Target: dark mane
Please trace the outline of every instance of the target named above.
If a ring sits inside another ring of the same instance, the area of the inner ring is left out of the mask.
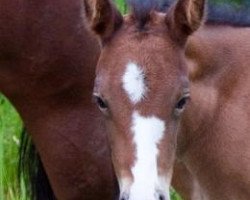
[[[227,25],[236,26],[246,27],[250,26],[250,4],[247,0],[243,1],[241,5],[238,5],[226,3],[214,3],[210,0],[208,0],[207,18],[206,23],[209,24]],[[176,0],[158,0],[160,5],[160,10],[163,11],[169,8],[169,6]]]
[[[54,200],[56,199],[53,192],[49,182],[48,179],[47,175],[45,171],[39,155],[31,139],[30,135],[27,134],[26,129],[23,129],[21,136],[19,154],[19,158],[18,173],[20,185],[20,190],[22,189],[21,186],[21,182],[24,181],[25,189],[27,194],[27,198],[33,200]],[[23,177],[23,181],[22,179],[21,177]]]
[[[135,18],[138,23],[138,27],[139,29],[143,29],[145,25],[148,21],[150,18],[150,12],[153,10],[157,10],[158,8],[158,1],[156,0],[127,0],[127,2]]]

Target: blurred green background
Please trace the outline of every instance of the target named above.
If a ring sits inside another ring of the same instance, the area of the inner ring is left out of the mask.
[[[22,182],[20,188],[18,185],[17,171],[18,161],[18,150],[20,142],[19,137],[23,127],[22,121],[17,113],[6,98],[0,93],[0,200],[29,200],[25,192],[24,184]],[[209,0],[216,5],[222,4],[224,3],[231,4],[236,7],[240,7],[242,5],[249,4],[249,0]],[[115,0],[116,4],[123,14],[128,10],[123,0]],[[171,196],[172,200],[180,200],[178,194],[172,191]]]

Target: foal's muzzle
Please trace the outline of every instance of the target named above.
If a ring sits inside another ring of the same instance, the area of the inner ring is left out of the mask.
[[[154,198],[150,199],[146,199],[149,200],[171,200],[163,194],[164,193],[158,192],[157,192]],[[120,198],[119,200],[134,200],[134,199],[130,199],[129,194],[127,193],[123,193]],[[146,200],[144,199],[135,199],[137,200]]]

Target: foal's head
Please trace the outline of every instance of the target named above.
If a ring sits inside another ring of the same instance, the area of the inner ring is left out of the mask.
[[[108,0],[101,0],[89,1],[85,0],[85,10],[91,27],[99,37],[102,45],[102,50],[96,72],[96,77],[93,95],[106,120],[109,136],[113,162],[121,191],[120,198],[126,200],[168,200],[170,183],[175,155],[177,132],[182,113],[189,98],[189,87],[187,69],[185,61],[185,44],[190,34],[197,30],[201,23],[204,10],[204,0],[180,0],[170,8],[166,14],[153,11],[151,6],[145,0],[143,4],[132,4],[132,13],[123,18],[120,14]]]

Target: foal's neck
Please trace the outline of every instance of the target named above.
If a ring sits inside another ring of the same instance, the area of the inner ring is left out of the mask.
[[[191,101],[185,113],[182,123],[179,140],[179,153],[182,154],[198,143],[200,144],[208,137],[214,137],[211,135],[204,135],[213,124],[220,111],[219,108],[224,104],[234,98],[237,98],[235,94],[236,88],[240,86],[240,82],[245,81],[245,83],[249,81],[250,73],[249,67],[250,61],[250,53],[248,49],[250,48],[250,42],[248,38],[250,37],[250,28],[246,28],[215,25],[205,25],[188,40],[186,51],[187,62],[189,70],[189,74],[191,93]]]
[[[178,156],[184,163],[197,180],[202,190],[202,194],[207,194],[208,199],[218,199],[222,200],[237,199],[249,199],[249,185],[250,175],[245,172],[249,172],[249,157],[250,148],[248,144],[250,140],[249,129],[249,125],[250,109],[249,105],[250,93],[249,89],[250,81],[250,39],[250,28],[245,28],[214,25],[206,25],[189,39],[186,53],[188,66],[190,74],[190,81],[191,101],[184,113],[178,138]],[[244,178],[236,180],[234,174]]]

